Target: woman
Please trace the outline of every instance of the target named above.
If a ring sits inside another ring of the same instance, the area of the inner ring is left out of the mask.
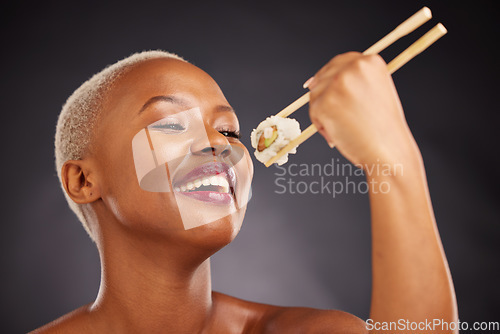
[[[136,54],[105,69],[80,87],[68,100],[60,115],[56,136],[56,165],[67,199],[98,247],[102,268],[101,286],[96,300],[35,331],[40,333],[367,333],[367,324],[359,318],[341,311],[273,306],[249,302],[211,291],[209,256],[233,240],[239,229],[246,209],[246,200],[253,171],[249,153],[238,138],[239,128],[237,117],[214,80],[200,69],[169,53],[155,51]],[[391,190],[383,193],[370,190],[373,239],[373,285],[371,315],[372,323],[395,322],[401,319],[417,322],[439,319],[448,322],[456,321],[457,313],[453,286],[435,223],[429,197],[421,155],[406,123],[401,105],[386,65],[379,56],[366,56],[352,52],[335,57],[306,83],[311,91],[310,118],[330,146],[335,145],[341,153],[353,163],[368,166],[379,164],[404,166],[404,174],[369,175],[367,181],[388,182]],[[207,185],[207,192],[197,197],[193,190],[213,175],[222,177]],[[154,166],[144,162],[154,155]]]

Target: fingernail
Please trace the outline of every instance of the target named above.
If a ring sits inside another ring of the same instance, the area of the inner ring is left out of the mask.
[[[330,148],[332,148],[334,147],[334,143],[332,142],[324,129],[325,128],[320,128],[322,129],[318,129],[318,131],[324,138]]]
[[[303,85],[304,90],[305,89],[309,87],[309,86],[312,82],[314,78],[315,77],[313,77],[309,78]]]
[[[331,141],[326,137],[325,136],[325,140],[330,148],[333,148],[334,146],[333,142]]]

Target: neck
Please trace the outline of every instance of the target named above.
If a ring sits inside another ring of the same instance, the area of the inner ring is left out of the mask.
[[[107,326],[112,326],[114,332],[141,332],[146,333],[164,332],[168,328],[169,332],[182,333],[188,333],[199,332],[209,318],[212,307],[210,269],[210,263],[209,259],[188,262],[179,249],[174,249],[163,242],[155,241],[144,242],[144,238],[127,236],[121,237],[108,238],[99,245],[102,269],[101,276],[101,283],[98,295],[91,309],[101,319],[106,319]]]

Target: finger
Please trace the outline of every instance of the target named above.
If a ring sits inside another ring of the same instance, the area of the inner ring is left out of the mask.
[[[317,72],[315,76],[311,77],[303,84],[303,89],[308,89],[306,88],[312,89],[312,84],[316,77],[324,77],[326,73],[330,73],[330,75],[334,75],[335,72],[345,67],[345,65],[350,63],[356,59],[356,56],[362,55],[356,52],[350,52],[348,53],[339,55],[335,57],[327,64],[321,69]],[[335,69],[332,71],[332,67]]]
[[[303,84],[303,88],[306,89],[307,89],[314,79],[314,76],[310,78]]]
[[[317,72],[315,76],[311,77],[303,84],[303,88],[309,88],[316,76],[322,75],[333,67],[341,68],[345,65],[353,61],[358,58],[363,56],[361,53],[352,51],[338,55],[333,58],[324,66]]]
[[[318,132],[323,136],[330,148],[333,148],[335,146],[334,141],[333,141],[325,130],[324,128],[318,128]]]
[[[306,88],[313,89],[317,85],[319,81],[323,80],[323,79],[332,77],[346,66],[362,56],[362,54],[358,52],[349,52],[342,54],[338,55],[333,58],[324,66],[310,79],[306,83],[308,84]]]

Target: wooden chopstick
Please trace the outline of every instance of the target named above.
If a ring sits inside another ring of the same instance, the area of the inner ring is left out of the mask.
[[[268,167],[285,154],[302,143],[318,131],[314,124],[312,124],[307,128],[298,136],[292,140],[284,147],[273,157],[266,162],[264,166]]]
[[[276,116],[285,118],[309,102],[310,98],[310,93],[308,92],[289,105],[277,114],[276,115]]]
[[[392,74],[417,55],[419,54],[441,37],[447,33],[446,28],[440,23],[433,28],[411,45],[395,58],[387,65],[388,71]],[[281,157],[292,149],[305,141],[317,132],[317,127],[312,123],[308,128],[284,147],[274,156],[265,163],[265,166],[268,167],[277,161]],[[305,96],[310,97],[306,94],[299,99],[305,99]],[[293,113],[288,111],[288,115]]]
[[[424,7],[399,25],[392,31],[369,48],[362,54],[368,55],[380,53],[384,49],[392,44],[399,39],[413,31],[432,18],[432,13],[428,7]]]
[[[265,166],[268,167],[274,163],[285,154],[305,141],[317,132],[317,127],[313,124],[312,124],[298,136],[292,140],[284,147],[274,156],[272,158],[265,162]]]
[[[377,54],[402,37],[410,33],[432,18],[432,13],[428,7],[424,7],[399,25],[392,31],[365,51],[363,53],[364,55]],[[310,101],[309,91],[302,96],[275,115],[283,118],[287,117]]]
[[[440,23],[439,23],[397,56],[387,65],[388,71],[392,74],[404,65],[413,58],[419,54],[431,45],[436,41],[447,33],[447,29]]]

